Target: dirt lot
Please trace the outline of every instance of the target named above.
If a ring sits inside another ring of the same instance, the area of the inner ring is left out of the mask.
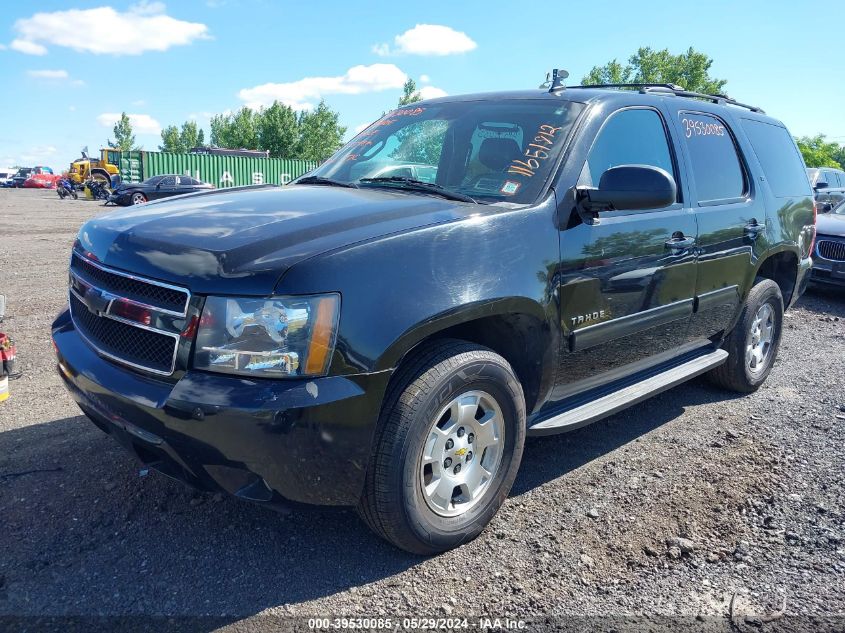
[[[22,377],[11,383],[12,398],[0,406],[0,616],[52,615],[115,616],[220,616],[209,620],[190,620],[197,631],[227,623],[243,631],[284,616],[508,616],[535,620],[540,616],[660,615],[667,616],[728,616],[731,608],[741,630],[769,630],[773,625],[743,615],[767,616],[786,608],[785,622],[811,622],[793,616],[845,616],[845,292],[812,290],[788,315],[779,361],[765,386],[751,397],[734,397],[696,380],[614,417],[568,435],[529,441],[517,483],[503,510],[480,538],[456,551],[426,560],[406,555],[372,536],[351,511],[297,511],[282,515],[222,496],[200,495],[155,473],[142,477],[131,458],[80,414],[55,373],[49,331],[52,318],[64,305],[69,248],[80,223],[105,209],[87,201],[59,201],[54,192],[0,190],[0,291],[8,296],[7,319],[0,328],[16,339]]]

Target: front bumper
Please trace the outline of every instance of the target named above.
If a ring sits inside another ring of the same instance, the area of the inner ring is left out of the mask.
[[[360,497],[382,399],[391,372],[292,380],[256,380],[189,370],[176,382],[152,378],[102,359],[80,338],[66,310],[54,322],[52,332],[60,374],[71,395],[96,425],[116,439],[146,465],[200,489],[210,491],[221,490],[249,500],[272,503],[286,501],[323,505],[355,505]]]
[[[845,286],[845,261],[835,261],[826,259],[816,252],[813,259],[814,263],[811,280],[815,283],[828,285]],[[817,236],[817,240],[821,237],[825,236]]]

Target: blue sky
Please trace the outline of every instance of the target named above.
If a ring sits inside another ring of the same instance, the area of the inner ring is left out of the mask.
[[[821,132],[845,144],[845,64],[840,24],[845,24],[845,3],[807,4],[784,0],[730,2],[644,1],[442,1],[413,2],[226,0],[119,2],[115,0],[4,2],[0,22],[0,57],[3,67],[0,166],[46,164],[61,170],[87,145],[92,151],[106,144],[114,117],[123,110],[134,116],[138,141],[146,149],[157,149],[160,128],[194,118],[207,129],[208,115],[277,99],[305,108],[325,98],[351,132],[395,106],[405,77],[413,77],[428,96],[537,86],[552,66],[567,68],[576,83],[590,68],[616,58],[623,61],[641,45],[681,52],[691,46],[715,58],[711,73],[728,80],[727,91],[734,98],[760,106],[784,122],[796,136]]]

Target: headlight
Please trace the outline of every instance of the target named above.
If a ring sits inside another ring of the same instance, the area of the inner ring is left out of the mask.
[[[277,377],[320,376],[327,372],[334,346],[338,319],[340,298],[336,293],[303,297],[284,297],[270,299],[207,297],[197,334],[194,361],[195,368],[232,374]]]

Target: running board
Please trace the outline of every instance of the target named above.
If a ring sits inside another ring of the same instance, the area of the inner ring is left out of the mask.
[[[718,349],[709,353],[695,358],[661,373],[644,379],[638,382],[533,424],[526,430],[529,436],[551,435],[576,429],[611,415],[717,367],[727,360],[729,354],[724,350]]]

